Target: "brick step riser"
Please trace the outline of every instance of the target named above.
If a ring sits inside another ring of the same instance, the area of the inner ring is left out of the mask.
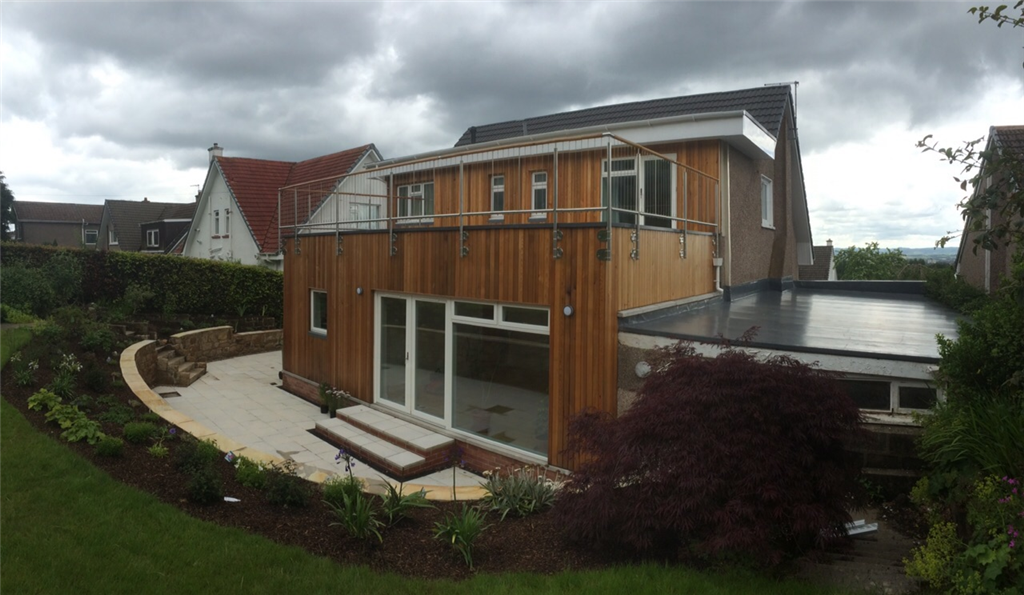
[[[333,434],[314,428],[313,433],[322,439],[335,446],[348,452],[358,459],[365,462],[374,468],[390,476],[399,481],[405,481],[446,468],[448,466],[444,456],[440,456],[440,462],[432,458],[424,457],[425,462],[399,469],[382,458],[345,439]]]

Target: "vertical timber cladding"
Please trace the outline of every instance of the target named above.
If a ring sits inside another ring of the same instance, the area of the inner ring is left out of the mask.
[[[616,310],[625,310],[714,292],[714,269],[712,261],[714,249],[712,236],[705,234],[689,233],[686,239],[686,259],[681,258],[679,252],[682,247],[680,242],[681,234],[675,231],[648,229],[640,229],[639,258],[635,261],[628,256],[633,247],[631,239],[632,228],[615,227],[613,231],[613,268],[616,285]]]
[[[573,415],[589,408],[615,412],[617,322],[608,263],[597,259],[597,227],[563,229],[563,258],[552,258],[550,227],[469,230],[469,255],[460,259],[458,233],[451,230],[398,231],[398,254],[389,257],[390,243],[387,232],[346,234],[343,255],[336,255],[334,235],[302,238],[301,254],[295,255],[290,241],[285,262],[286,287],[285,370],[315,381],[326,381],[367,402],[373,399],[374,326],[374,293],[383,291],[545,306],[550,309],[549,462],[569,469],[575,465],[566,450],[569,421]],[[315,282],[328,289],[328,340],[309,335],[309,290]],[[562,314],[565,305],[573,306],[572,317]]]

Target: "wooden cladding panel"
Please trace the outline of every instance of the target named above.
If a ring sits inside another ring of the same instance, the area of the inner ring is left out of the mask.
[[[566,450],[569,423],[573,415],[589,408],[614,413],[616,409],[617,316],[611,293],[610,264],[596,259],[598,228],[566,228],[561,246],[566,254],[560,259],[551,258],[551,228],[470,230],[468,257],[460,258],[458,233],[449,231],[399,232],[396,256],[389,256],[391,243],[387,233],[351,234],[344,237],[343,254],[337,255],[334,235],[302,238],[301,254],[296,255],[290,240],[285,257],[285,370],[317,382],[325,381],[369,402],[373,399],[374,325],[374,293],[380,291],[539,305],[550,308],[549,459],[553,465],[571,468],[574,460]],[[309,292],[311,288],[328,290],[328,334],[326,340],[309,334]],[[576,310],[571,318],[561,314],[565,304]]]
[[[681,233],[675,232],[641,229],[639,237],[639,260],[632,260],[629,255],[634,246],[631,240],[632,229],[616,227],[613,231],[613,265],[615,284],[616,311],[629,309],[714,292],[713,242],[711,236],[687,234],[687,259],[679,257]]]
[[[513,156],[464,165],[462,180],[462,212],[482,212],[491,210],[491,180],[494,175],[504,175],[505,210],[532,209],[532,172],[545,171],[548,175],[548,208],[554,208],[556,175],[553,155],[518,158]],[[661,154],[674,154],[676,160],[708,175],[700,176],[691,173],[684,177],[681,167],[676,170],[677,217],[684,214],[684,183],[686,192],[686,215],[688,219],[715,222],[717,215],[714,186],[718,178],[720,153],[718,140],[656,145],[650,148]],[[605,148],[584,151],[564,151],[559,153],[557,173],[559,208],[601,207],[602,162],[608,157]],[[401,185],[434,181],[435,213],[460,213],[460,183],[459,166],[395,175],[392,180],[393,192]],[[484,215],[463,218],[463,225],[472,226],[530,223],[529,214],[505,214],[503,220],[494,220]],[[599,223],[602,218],[602,211],[559,213],[559,223]],[[451,227],[459,224],[459,218],[436,216],[430,225],[436,227]],[[636,156],[637,149],[629,146],[612,148],[613,159]],[[690,225],[690,230],[711,231],[707,226]],[[398,212],[393,200],[389,212]],[[546,221],[550,221],[554,215],[548,214]]]

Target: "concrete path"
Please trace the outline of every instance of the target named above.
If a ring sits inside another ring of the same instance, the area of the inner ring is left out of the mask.
[[[276,351],[208,363],[208,372],[189,387],[157,386],[152,389],[177,411],[211,430],[245,446],[249,449],[292,460],[307,467],[313,467],[328,475],[345,473],[344,464],[336,464],[337,448],[310,433],[316,422],[326,419],[318,407],[281,389],[278,374],[282,367],[282,353]],[[453,482],[453,471],[444,470],[407,482],[418,486],[448,488],[449,494]],[[468,488],[478,486],[484,479],[458,468],[454,474],[456,486]],[[371,480],[378,480],[383,474],[358,461],[353,471],[356,476]]]

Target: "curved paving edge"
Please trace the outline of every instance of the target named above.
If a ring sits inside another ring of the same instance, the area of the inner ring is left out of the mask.
[[[152,390],[139,371],[136,361],[138,350],[156,342],[151,340],[145,340],[127,347],[120,355],[120,367],[123,380],[136,397],[151,410],[167,422],[177,427],[198,439],[214,441],[221,452],[233,452],[238,455],[269,464],[283,464],[286,459],[255,450],[210,429],[178,411]],[[396,487],[402,485],[405,493],[424,490],[428,500],[439,501],[452,501],[452,489],[389,480],[365,478],[368,493],[384,494],[388,483]],[[463,501],[480,500],[486,493],[483,488],[476,486],[459,486],[454,489],[455,500]],[[301,471],[309,466],[300,466],[300,474],[304,479],[316,483],[322,483],[336,474],[316,469],[303,475]]]

